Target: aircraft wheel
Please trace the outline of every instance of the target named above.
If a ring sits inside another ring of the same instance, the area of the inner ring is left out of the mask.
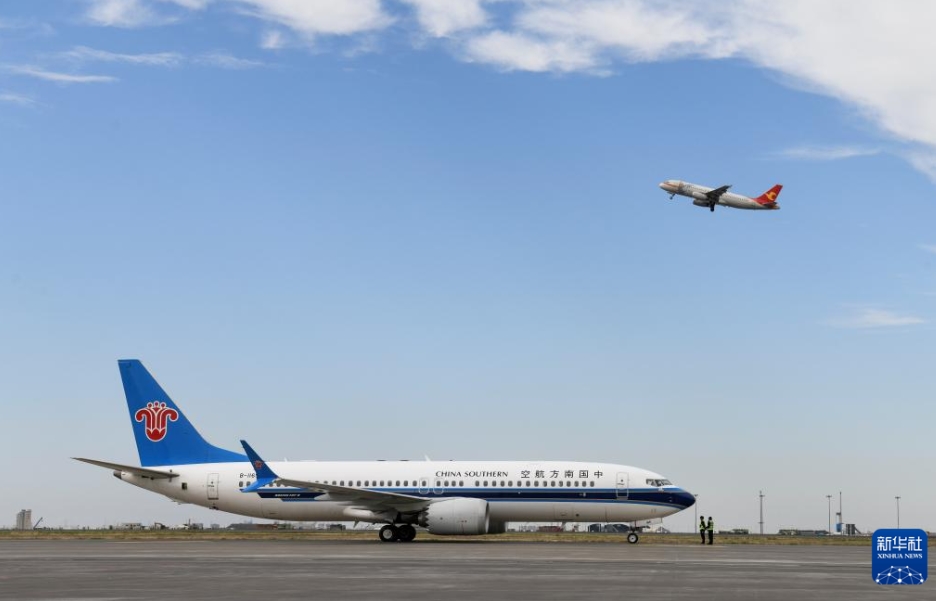
[[[380,529],[379,534],[379,538],[381,542],[394,542],[399,540],[399,532],[397,528],[393,525],[387,524]]]
[[[417,533],[415,528],[412,525],[406,524],[398,527],[399,541],[402,542],[410,542],[414,540]]]
[[[632,532],[627,535],[627,539],[628,543],[632,544],[636,544],[638,542],[639,538],[637,534]]]

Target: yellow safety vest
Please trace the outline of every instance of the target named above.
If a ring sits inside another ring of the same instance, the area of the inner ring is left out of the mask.
[[[707,526],[707,530],[711,532],[715,531],[714,530],[714,524],[713,520],[710,519],[708,522]]]

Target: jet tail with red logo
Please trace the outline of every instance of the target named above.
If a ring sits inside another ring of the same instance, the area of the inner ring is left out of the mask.
[[[211,463],[239,462],[248,461],[245,455],[211,445],[202,437],[177,406],[150,374],[139,360],[118,360],[119,368],[141,463],[143,467]]]
[[[766,208],[779,208],[776,201],[777,197],[778,197],[783,186],[780,184],[775,185],[769,190],[753,200]]]

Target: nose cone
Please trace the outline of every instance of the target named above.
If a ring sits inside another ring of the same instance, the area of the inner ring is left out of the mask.
[[[662,182],[658,185],[661,189],[666,190],[668,190],[669,183],[665,182],[666,181]]]
[[[695,495],[684,490],[681,489],[673,493],[673,502],[684,510],[692,506],[696,503]]]

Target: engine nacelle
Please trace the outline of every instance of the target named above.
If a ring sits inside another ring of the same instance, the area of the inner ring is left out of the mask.
[[[695,199],[697,200],[693,200],[693,204],[697,206],[705,207],[709,207],[710,205],[710,201],[706,199],[707,200]]]
[[[433,503],[419,515],[419,525],[426,527],[431,534],[452,535],[474,535],[487,533],[489,528],[489,506],[487,502],[480,499],[464,498],[457,498]]]

